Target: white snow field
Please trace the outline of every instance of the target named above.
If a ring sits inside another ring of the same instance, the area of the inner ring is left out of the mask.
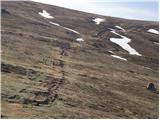
[[[119,26],[115,26],[115,27],[124,31],[126,30],[124,29],[123,28]]]
[[[50,15],[46,10],[42,10],[44,11],[37,13],[40,15],[46,18],[51,19],[55,17],[51,16]]]
[[[128,54],[134,55],[141,56],[143,56],[139,53],[128,44],[130,41],[131,43],[131,39],[128,38],[115,32],[114,30],[113,32],[113,29],[111,29],[112,31],[111,32],[121,37],[122,38],[110,38],[110,41],[118,45],[124,49],[130,53]]]
[[[104,19],[100,18],[94,18],[96,19],[91,20],[95,22],[95,24],[99,25],[101,22],[106,21]]]
[[[85,41],[81,38],[77,38],[76,41],[80,42],[83,41]]]
[[[126,61],[128,60],[126,59],[116,55],[111,55],[112,57],[116,58]]]
[[[160,32],[154,29],[149,29],[148,32],[156,34],[160,34],[158,33]]]

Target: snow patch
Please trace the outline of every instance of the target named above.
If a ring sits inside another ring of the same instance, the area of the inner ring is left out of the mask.
[[[76,41],[80,42],[83,41],[85,41],[81,38],[77,38]]]
[[[99,25],[100,23],[104,21],[104,19],[100,18],[94,18],[96,19],[91,20],[95,22],[95,24]]]
[[[61,26],[65,29],[68,30],[77,34],[81,34],[80,33],[72,29],[65,27]]]
[[[112,51],[107,51],[111,54],[114,54],[114,52]]]
[[[46,18],[47,18],[51,19],[55,17],[50,16],[50,15],[46,10],[42,10],[44,11],[37,13],[40,15]]]
[[[53,22],[48,22],[50,23],[57,26],[62,27],[64,29],[68,30],[77,34],[81,34],[80,33],[72,29],[65,27],[64,27],[57,23]]]
[[[119,26],[115,26],[115,27],[124,31],[126,30],[124,29],[123,28]]]
[[[154,44],[159,45],[159,43],[157,42],[153,42]]]
[[[149,29],[148,32],[156,34],[160,34],[158,33],[160,32],[154,29]]]
[[[81,34],[80,33],[74,30],[60,25],[60,24],[53,22],[50,21],[49,23],[63,28],[64,29],[68,30],[77,34]],[[79,42],[84,41],[83,38],[78,38],[75,40]]]
[[[50,23],[57,26],[59,26],[61,25],[53,22],[48,22]]]
[[[126,61],[128,60],[126,59],[116,55],[111,55],[112,57],[116,58]]]
[[[131,39],[128,38],[115,32],[116,31],[110,31],[113,33],[123,38],[110,38],[110,41],[116,44],[117,44],[124,49],[130,53],[128,54],[140,56],[143,56],[139,53],[128,44],[130,41],[131,43]]]

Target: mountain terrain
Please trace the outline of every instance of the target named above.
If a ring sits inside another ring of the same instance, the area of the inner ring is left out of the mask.
[[[159,71],[158,67],[159,65],[159,23],[151,21],[130,20],[108,16],[99,15],[77,11],[56,6],[29,1],[1,1],[1,117],[4,118],[87,118],[143,118],[158,118],[159,110],[159,79],[158,75]],[[153,84],[156,90],[146,89],[149,83]]]

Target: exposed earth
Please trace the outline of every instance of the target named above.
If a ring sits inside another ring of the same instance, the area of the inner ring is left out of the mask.
[[[2,1],[1,16],[1,56],[2,60],[1,65],[1,105],[2,109],[1,114],[1,118],[115,118],[158,118],[159,110],[159,85],[158,81],[159,49],[159,42],[158,34],[159,26],[158,22],[148,21],[129,20],[120,18],[110,17],[93,14],[72,10],[50,5],[33,2],[19,1]],[[153,83],[156,89],[155,91],[147,89],[148,83]]]

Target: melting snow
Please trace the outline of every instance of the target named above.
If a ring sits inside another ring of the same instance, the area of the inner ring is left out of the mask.
[[[109,53],[114,54],[114,52],[112,51],[108,51]]]
[[[57,23],[53,22],[50,21],[49,23],[63,28],[64,29],[71,31],[77,34],[81,34],[80,33],[72,29],[65,27],[64,27]],[[78,38],[75,40],[80,42],[81,41],[85,41],[81,38]],[[47,12],[43,10],[43,14],[45,12]],[[40,13],[39,12],[39,14],[40,14]],[[49,15],[49,14],[48,13],[48,15]],[[51,17],[52,17],[52,16],[51,15]]]
[[[39,15],[43,16],[43,17],[51,19],[51,18],[55,18],[51,16],[50,15],[46,10],[41,11],[43,12],[39,12]]]
[[[112,57],[116,58],[126,61],[128,60],[126,59],[116,55],[111,55]]]
[[[110,31],[113,33],[123,38],[110,38],[110,41],[115,43],[122,47],[124,49],[129,52],[129,54],[133,55],[142,56],[141,54],[140,54],[127,43],[131,42],[131,39],[128,38],[115,32],[116,31]]]
[[[154,44],[159,45],[159,43],[157,42],[153,42]]]
[[[96,18],[92,20],[98,25],[105,20],[101,18]]]
[[[149,29],[148,32],[156,34],[160,34],[158,33],[160,32],[154,29]]]
[[[123,28],[119,26],[115,26],[115,27],[120,29],[124,31],[125,31]]]
[[[61,26],[65,29],[71,31],[77,34],[81,34],[80,33],[72,29],[65,27]]]
[[[48,22],[50,23],[57,26],[61,27],[65,29],[73,32],[77,34],[81,34],[80,33],[72,29],[65,27],[64,27],[57,23],[52,22]]]
[[[57,26],[59,26],[61,25],[53,22],[48,22],[50,23]]]
[[[81,38],[78,38],[75,40],[80,42],[81,41],[85,41]]]

